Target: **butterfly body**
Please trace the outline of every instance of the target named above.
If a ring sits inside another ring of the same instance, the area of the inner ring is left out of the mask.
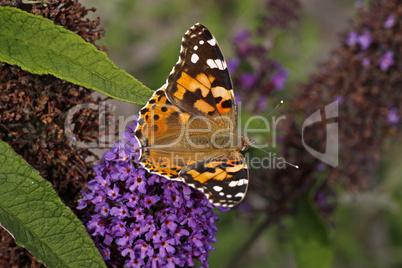
[[[249,139],[236,133],[237,110],[231,81],[225,61],[216,40],[205,26],[197,24],[184,34],[179,60],[168,77],[166,84],[156,91],[148,102],[140,111],[140,115],[135,133],[137,138],[141,145],[140,163],[150,172],[164,176],[169,179],[181,181],[202,191],[215,206],[234,206],[242,200],[247,190],[248,182],[248,172],[246,160],[240,152],[246,150],[251,144]]]

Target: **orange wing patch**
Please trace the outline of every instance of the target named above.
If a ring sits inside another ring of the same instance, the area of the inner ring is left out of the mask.
[[[181,112],[179,108],[170,103],[165,94],[165,88],[161,88],[155,92],[153,96],[145,107],[140,112],[140,117],[138,121],[138,125],[136,131],[136,135],[142,146],[149,146],[149,143],[153,144],[159,135],[160,136],[171,134],[172,126],[179,131],[186,125],[191,115]]]
[[[190,91],[194,93],[198,90],[200,90],[201,94],[204,98],[209,94],[211,86],[212,81],[205,74],[201,73],[196,76],[196,78],[191,77],[186,71],[181,72],[181,76],[177,81],[177,91],[173,95],[179,99],[183,99],[183,96],[185,92]]]
[[[183,157],[179,158],[174,154],[165,151],[144,149],[144,153],[140,160],[140,161],[148,170],[148,171],[162,175],[171,179],[179,178],[179,173],[185,166],[193,164],[195,162],[192,157]]]
[[[215,108],[213,107],[205,101],[203,99],[199,99],[194,103],[194,107],[200,111],[206,114],[210,113],[215,111]]]
[[[233,103],[232,99],[232,95],[231,91],[219,86],[212,88],[211,91],[216,101],[217,100],[218,100],[216,104],[218,110],[221,115],[228,113],[230,113],[233,108],[234,103]]]

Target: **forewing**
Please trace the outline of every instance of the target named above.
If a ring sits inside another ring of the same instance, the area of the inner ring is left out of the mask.
[[[173,69],[167,80],[167,84],[166,93],[169,100],[174,104],[186,111],[194,115],[199,116],[211,117],[211,121],[215,122],[224,128],[235,128],[237,115],[235,99],[232,84],[226,63],[218,44],[216,40],[208,29],[204,26],[200,24],[196,24],[187,31],[183,37],[179,60]]]

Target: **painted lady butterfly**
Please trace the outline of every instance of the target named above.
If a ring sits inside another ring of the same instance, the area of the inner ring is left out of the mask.
[[[196,24],[187,31],[183,37],[179,60],[168,77],[166,84],[156,91],[148,102],[141,110],[135,134],[141,145],[141,151],[140,162],[149,172],[161,175],[169,179],[181,181],[203,192],[212,204],[219,206],[233,206],[239,203],[245,196],[248,186],[248,171],[245,158],[240,152],[248,149],[251,144],[250,139],[236,134],[237,109],[232,84],[226,63],[216,40],[208,29],[200,24]]]

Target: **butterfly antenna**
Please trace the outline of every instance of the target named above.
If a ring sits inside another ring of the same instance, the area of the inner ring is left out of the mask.
[[[284,103],[283,99],[282,101],[281,99],[280,104],[279,102],[276,106],[266,117],[269,117],[280,105]],[[253,132],[248,136],[248,138],[252,138],[251,137],[255,132],[258,129],[259,129],[264,121],[262,119],[260,123],[257,127],[257,128],[255,128]]]
[[[252,145],[250,145],[250,147],[255,148],[264,152],[277,159],[282,161],[287,164],[297,169],[299,168],[299,166],[291,163],[285,160],[283,159],[285,158],[280,158],[270,152],[256,146]]]

